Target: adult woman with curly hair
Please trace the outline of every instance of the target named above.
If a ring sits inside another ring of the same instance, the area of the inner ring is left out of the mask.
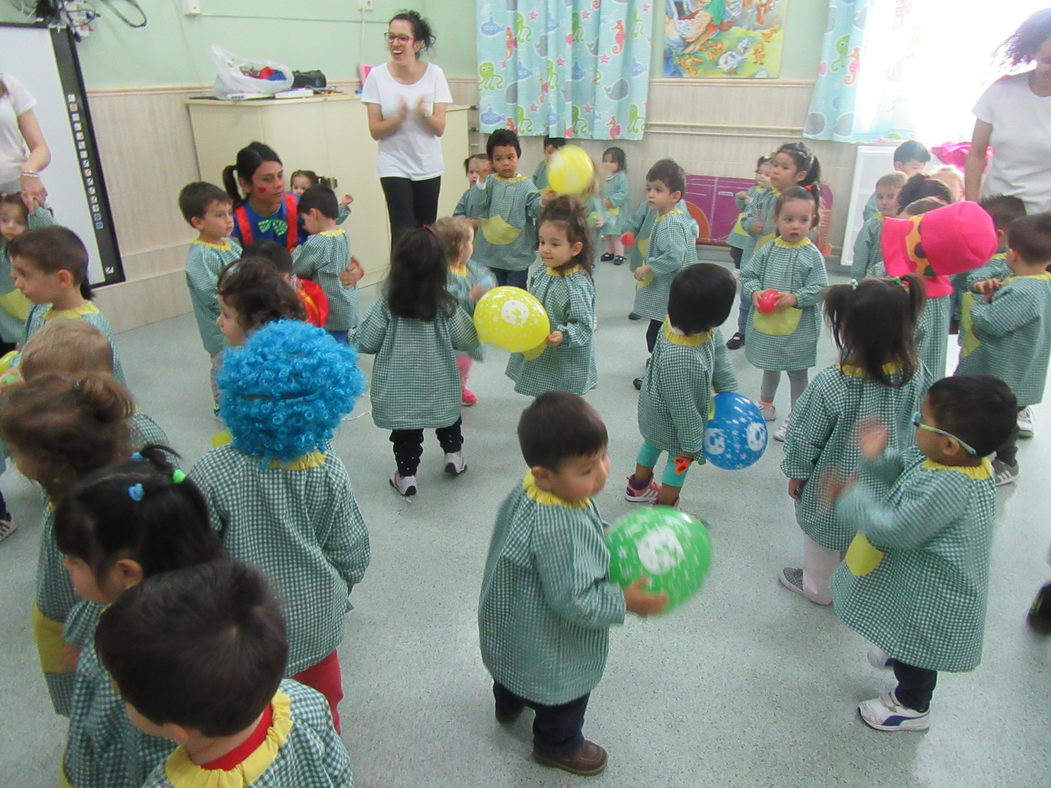
[[[1033,63],[1035,67],[1021,73],[1002,77],[988,88],[972,110],[977,117],[965,170],[966,198],[972,200],[999,194],[1017,196],[1025,202],[1028,214],[1051,209],[1051,7],[1031,14],[1002,45],[1004,62],[1012,66]],[[992,144],[994,153],[983,179],[987,149]]]

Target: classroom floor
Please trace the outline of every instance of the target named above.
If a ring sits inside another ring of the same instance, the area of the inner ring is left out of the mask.
[[[714,546],[713,569],[700,595],[665,618],[630,620],[613,631],[607,670],[589,705],[585,734],[609,749],[609,767],[600,777],[580,778],[540,767],[531,760],[530,713],[506,731],[494,721],[490,680],[479,657],[475,611],[484,561],[497,507],[526,471],[514,437],[518,413],[527,404],[504,375],[505,353],[489,350],[470,381],[480,404],[463,412],[467,474],[446,479],[434,434],[428,436],[415,499],[400,499],[386,483],[394,464],[387,434],[373,425],[366,396],[333,444],[347,466],[369,529],[373,556],[365,581],[356,588],[340,655],[344,674],[343,731],[359,786],[602,785],[606,786],[1047,785],[1051,759],[1047,736],[1051,704],[1051,642],[1032,635],[1024,625],[1024,615],[1037,588],[1051,578],[1046,511],[1051,499],[1037,469],[1051,458],[1051,407],[1035,407],[1037,437],[1020,445],[1021,481],[999,493],[1002,515],[994,548],[984,662],[973,674],[941,674],[932,709],[932,728],[925,734],[875,732],[861,723],[854,706],[892,686],[892,676],[869,667],[864,640],[839,623],[831,609],[817,607],[777,585],[780,567],[800,565],[802,542],[779,466],[782,445],[772,442],[765,457],[749,471],[725,472],[710,466],[691,470],[683,494],[684,507],[709,522]],[[0,545],[0,786],[55,786],[66,724],[51,713],[28,625],[39,534],[40,499],[28,483],[10,469],[1,484],[21,530]],[[120,334],[118,347],[140,406],[162,425],[190,468],[220,428],[209,412],[206,355],[202,352],[191,315]],[[616,521],[632,508],[621,496],[639,444],[633,378],[643,370],[645,323],[627,320],[633,289],[627,268],[603,264],[597,273],[599,326],[596,339],[600,387],[587,397],[607,421],[613,469],[598,504],[607,520]],[[760,376],[740,350],[732,353],[743,394],[757,396]],[[827,331],[821,340],[820,366],[835,361]],[[787,380],[776,397],[779,410],[787,411]],[[363,291],[363,306],[373,303],[376,287]]]

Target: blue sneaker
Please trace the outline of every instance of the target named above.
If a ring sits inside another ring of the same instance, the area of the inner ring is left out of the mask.
[[[865,723],[874,729],[884,731],[925,731],[930,727],[929,711],[919,712],[904,706],[897,701],[896,694],[892,691],[875,698],[861,702],[858,707],[859,713]]]

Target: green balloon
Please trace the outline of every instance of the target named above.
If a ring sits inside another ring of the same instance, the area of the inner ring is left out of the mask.
[[[644,576],[651,578],[647,590],[655,592],[666,591],[669,598],[668,610],[676,607],[700,589],[711,563],[711,544],[706,525],[689,514],[664,506],[647,506],[639,509],[621,520],[609,535],[610,565],[610,580],[624,587]]]

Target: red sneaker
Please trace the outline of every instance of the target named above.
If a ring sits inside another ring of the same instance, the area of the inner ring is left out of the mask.
[[[467,389],[462,389],[461,404],[467,407],[474,406],[477,402],[477,396]]]

